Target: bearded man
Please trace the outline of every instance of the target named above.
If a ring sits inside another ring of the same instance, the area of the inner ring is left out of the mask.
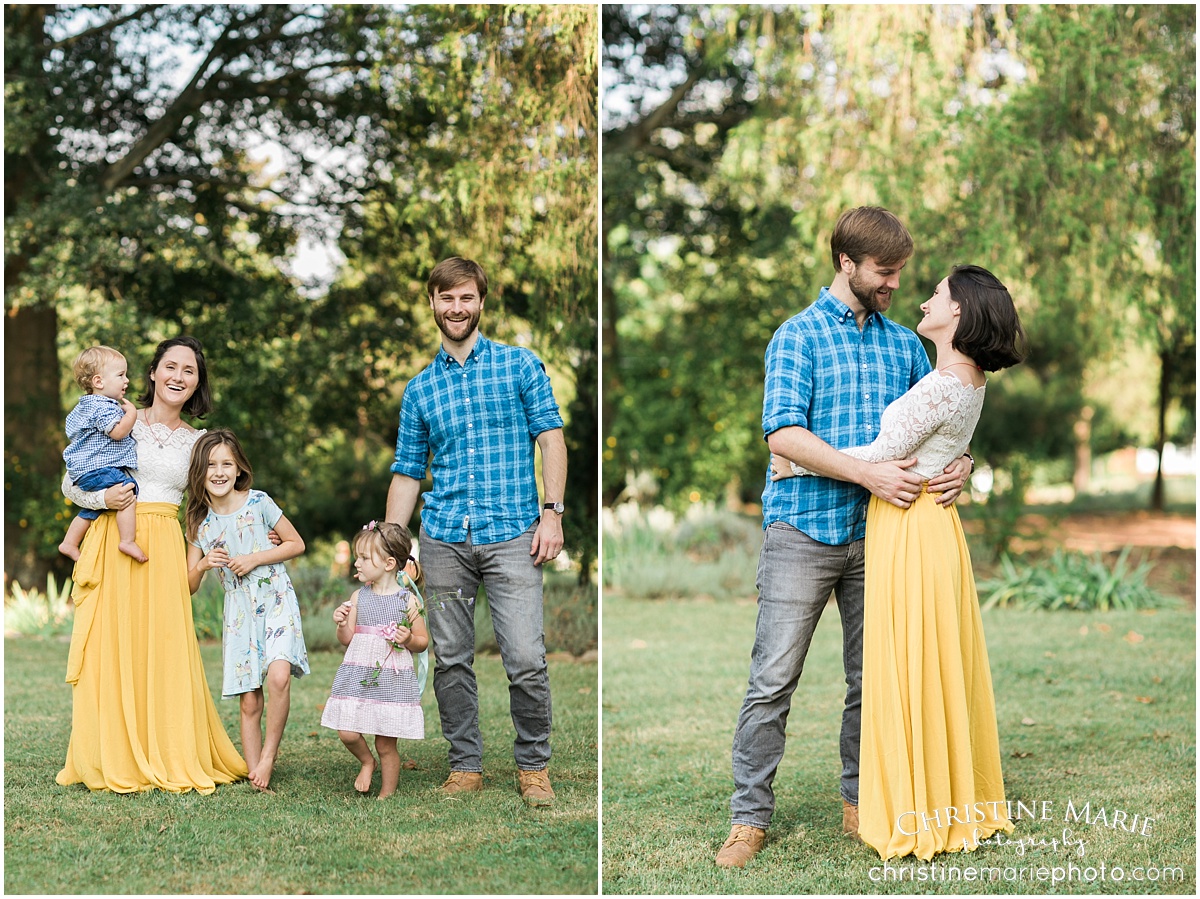
[[[407,384],[402,400],[393,473],[387,501],[387,521],[407,525],[413,514],[428,465],[433,488],[425,493],[419,539],[435,659],[434,683],[443,734],[449,743],[449,775],[441,790],[449,795],[483,790],[482,748],[474,658],[474,596],[483,583],[502,660],[509,682],[510,712],[516,733],[514,749],[520,795],[531,806],[550,806],[555,798],[546,767],[550,758],[551,702],[543,631],[542,566],[561,552],[567,458],[562,419],[544,366],[532,352],[485,339],[478,327],[488,289],[487,275],[478,263],[455,256],[436,265],[426,284],[430,304],[443,341],[435,360]],[[539,506],[533,447],[541,450],[544,504]]]

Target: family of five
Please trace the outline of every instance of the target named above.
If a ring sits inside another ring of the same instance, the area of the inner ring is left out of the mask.
[[[149,790],[212,792],[217,785],[245,778],[269,792],[290,707],[290,679],[310,673],[298,600],[283,563],[305,552],[301,535],[267,493],[252,488],[253,469],[237,437],[227,429],[198,430],[185,421],[211,412],[212,398],[203,348],[195,338],[183,336],[160,342],[149,366],[140,410],[123,397],[128,381],[124,356],[109,347],[90,348],[76,361],[75,376],[85,394],[69,418],[63,494],[87,511],[72,523],[60,549],[75,560],[75,615],[66,679],[72,686],[72,727],[65,763],[56,781],[118,792]],[[531,352],[487,340],[477,331],[487,292],[487,276],[477,263],[456,257],[436,265],[428,281],[429,303],[444,340],[437,358],[405,390],[385,523],[370,522],[355,538],[355,573],[362,586],[332,614],[346,652],[321,717],[361,764],[353,786],[365,794],[379,769],[382,799],[396,791],[400,767],[396,740],[424,738],[420,701],[431,644],[436,661],[434,685],[450,756],[445,793],[483,790],[482,751],[474,661],[474,597],[483,583],[508,679],[520,794],[532,806],[552,805],[555,795],[549,778],[551,706],[542,621],[542,566],[561,552],[567,457],[560,414],[543,365]],[[240,700],[242,754],[227,736],[206,683],[189,601],[210,569],[224,588],[223,696]],[[424,579],[407,530],[429,466],[433,485],[425,494],[421,533]],[[540,507],[535,477],[534,445],[540,446],[546,503]],[[438,608],[432,615],[417,586],[423,579]],[[186,489],[185,540],[176,517]],[[375,754],[363,738],[374,734]]]

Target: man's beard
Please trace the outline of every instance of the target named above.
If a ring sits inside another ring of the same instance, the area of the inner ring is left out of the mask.
[[[435,316],[435,321],[445,338],[453,342],[461,342],[467,339],[476,329],[480,320],[480,313],[476,313],[466,320],[456,322],[447,320],[445,314]],[[452,326],[457,329],[462,329],[460,337],[453,334],[448,330],[448,326]]]
[[[890,306],[890,292],[887,300],[882,302],[878,294],[878,288],[871,290],[865,290],[861,280],[855,276],[849,276],[848,283],[851,291],[867,313],[885,312]]]

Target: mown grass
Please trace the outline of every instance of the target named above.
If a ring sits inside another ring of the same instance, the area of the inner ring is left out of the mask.
[[[943,880],[922,880],[912,861],[891,864],[907,879],[876,882],[870,872],[881,863],[873,851],[840,836],[838,731],[844,688],[837,610],[828,608],[817,630],[789,718],[787,751],[775,782],[777,804],[766,848],[745,870],[718,870],[712,860],[729,830],[732,734],[746,685],[756,610],[753,600],[636,600],[606,594],[604,601],[604,728],[603,892],[616,894],[1101,893],[1196,893],[1195,616],[1191,611],[1053,613],[995,609],[983,614],[995,687],[1007,795],[1013,801],[1051,803],[1049,820],[1021,821],[1013,838],[1061,839],[1064,826],[1085,842],[1084,859],[1057,849],[990,845],[973,854],[941,856],[925,876],[943,875]],[[1023,868],[1092,867],[1136,867],[1182,868],[1183,880],[1060,883],[1007,880]],[[1090,801],[1092,815],[1101,807],[1155,819],[1149,837],[1064,819],[1069,800],[1077,809]],[[977,865],[1004,868],[1000,881],[948,880]]]
[[[291,714],[269,797],[245,783],[219,787],[214,795],[148,793],[123,796],[55,785],[69,735],[71,694],[63,679],[68,643],[56,640],[8,639],[5,646],[5,893],[131,893],[564,894],[597,892],[597,665],[552,656],[550,666],[555,715],[551,774],[558,799],[553,809],[527,809],[517,795],[506,679],[498,656],[478,657],[481,721],[485,743],[485,792],[461,799],[443,798],[437,790],[447,774],[446,745],[441,736],[432,688],[425,695],[426,740],[400,742],[401,758],[407,761],[396,796],[384,802],[358,796],[351,785],[358,766],[333,731],[319,726],[320,711],[342,654],[316,651],[310,655],[312,675],[293,682]],[[201,646],[210,689],[220,695],[220,645]],[[227,730],[238,744],[237,702],[217,700]]]

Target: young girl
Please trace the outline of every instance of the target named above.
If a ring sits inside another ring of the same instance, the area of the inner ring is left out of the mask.
[[[297,531],[265,492],[250,489],[253,471],[237,438],[227,429],[213,429],[197,440],[190,461],[185,526],[189,542],[188,583],[194,595],[208,569],[216,569],[225,592],[223,652],[223,697],[240,696],[242,746],[253,785],[267,792],[290,708],[290,679],[310,673],[297,598],[282,562],[302,555],[306,546]],[[264,743],[262,729],[265,682],[270,694]],[[273,530],[283,542],[274,546],[267,534]]]
[[[412,541],[408,530],[401,525],[371,522],[358,534],[354,542],[356,578],[364,585],[333,612],[339,641],[347,647],[322,716],[321,725],[337,730],[344,744],[362,765],[353,785],[357,791],[367,794],[377,764],[363,735],[373,733],[382,776],[379,800],[390,796],[397,788],[400,764],[396,738],[424,739],[424,719],[420,703],[423,681],[421,669],[429,638],[416,585],[421,570],[411,555]],[[413,588],[402,586],[402,579]]]

